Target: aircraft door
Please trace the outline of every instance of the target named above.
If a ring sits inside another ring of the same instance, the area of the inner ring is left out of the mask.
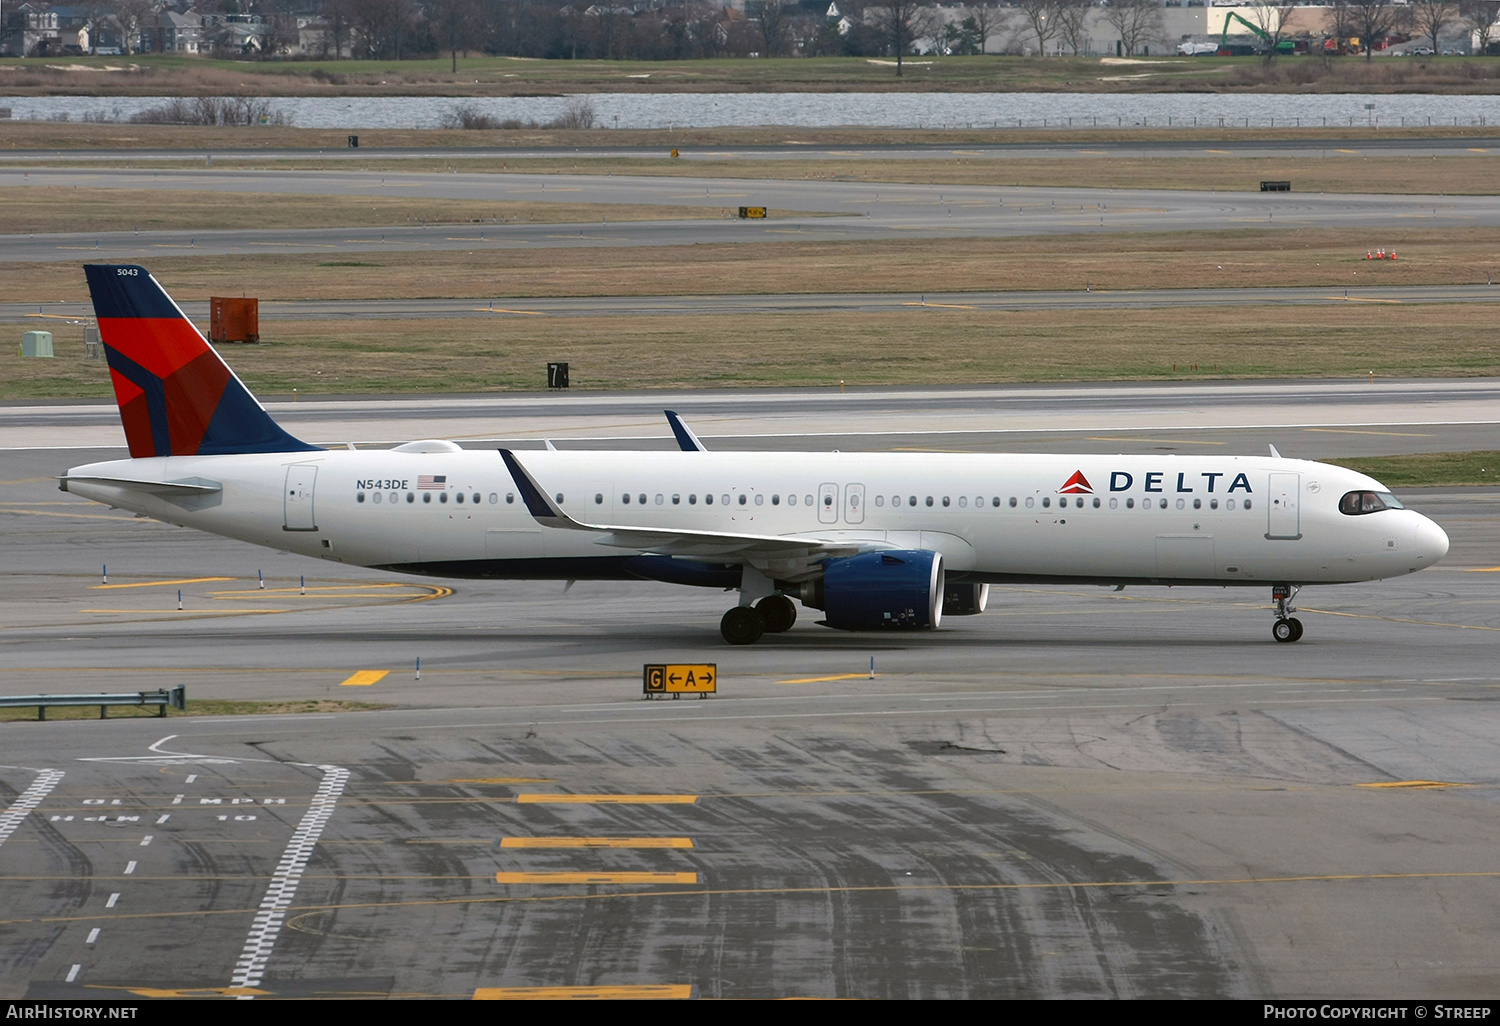
[[[820,523],[829,524],[836,523],[839,515],[839,485],[832,483],[824,483],[819,485],[818,504],[818,518]]]
[[[848,524],[859,524],[863,522],[864,516],[865,490],[863,484],[849,484],[845,486],[844,519]]]
[[[1267,499],[1268,519],[1267,539],[1297,540],[1301,538],[1299,505],[1300,475],[1296,473],[1271,473]]]
[[[284,531],[317,531],[314,511],[314,489],[317,467],[309,464],[288,466],[284,489]]]

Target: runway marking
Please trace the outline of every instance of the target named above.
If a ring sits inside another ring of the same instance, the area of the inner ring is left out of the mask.
[[[1430,433],[1411,433],[1367,430],[1320,428],[1307,428],[1306,431],[1310,433],[1330,433],[1398,437],[1431,437]]]
[[[232,987],[252,987],[259,984],[301,877],[350,775],[349,770],[328,764],[321,767],[323,779],[287,845],[253,921],[245,945],[230,982]]]
[[[506,837],[501,840],[500,848],[648,848],[692,849],[694,845],[691,838],[683,837]]]
[[[1363,297],[1338,296],[1326,297],[1330,300],[1343,301],[1353,303],[1357,302],[1383,304],[1400,305],[1404,305],[1405,301],[1398,299],[1371,298]]]
[[[31,318],[62,319],[72,321],[84,319],[80,316],[57,314],[48,314],[47,313],[28,313],[23,316]]]
[[[1123,436],[1089,436],[1084,440],[1095,441],[1128,441],[1161,443],[1179,445],[1216,445],[1221,446],[1228,443],[1221,441],[1210,441],[1150,438]]]
[[[121,987],[94,986],[94,989],[123,990],[137,996],[149,998],[200,998],[216,996],[233,997],[250,997],[270,995],[274,992],[250,987],[196,988],[171,988]]]
[[[1464,572],[1500,572],[1500,566],[1495,567],[1479,568],[1470,568],[1463,571]]]
[[[775,684],[788,685],[855,679],[869,679],[872,675],[865,673],[851,673],[838,675],[807,678],[780,680],[774,682]]]
[[[266,242],[250,241],[246,243],[253,246],[276,247],[321,248],[333,249],[337,247],[334,244],[284,241],[286,242]]]
[[[479,896],[288,906],[287,911],[299,913],[287,921],[287,928],[313,934],[322,932],[298,924],[299,919],[356,909],[383,909],[478,904],[531,904],[630,899],[639,898],[655,901],[676,898],[759,895],[823,895],[856,893],[1069,891],[1151,887],[1208,887],[1269,886],[1309,883],[1345,883],[1424,880],[1500,880],[1500,870],[1444,872],[1306,874],[1262,877],[1020,882],[964,884],[952,883],[786,887],[660,890],[564,894]],[[127,913],[109,917],[112,922],[133,919],[173,919],[206,916],[250,915],[254,909],[202,909],[189,911]],[[98,914],[0,919],[0,925],[83,922],[99,918]]]
[[[492,778],[457,778],[439,781],[417,781],[416,783],[451,784],[493,784],[491,785],[550,783],[555,782],[549,778],[511,777],[496,777]]]
[[[132,515],[110,515],[102,514],[53,512],[31,509],[6,508],[2,511],[9,514],[20,514],[40,516],[85,519],[97,519],[121,523],[137,523],[142,524],[157,523],[153,520],[136,518]]]
[[[481,312],[503,314],[539,316],[546,316],[545,312],[502,308],[471,308],[472,312]]]
[[[473,996],[474,1000],[637,1000],[662,999],[691,999],[692,985],[635,985],[477,988]]]
[[[1490,151],[1486,148],[1480,148],[1472,147],[1468,148],[1468,152],[1479,153],[1487,153]]]
[[[162,580],[133,583],[103,584],[90,586],[92,590],[120,589],[163,586],[177,586],[189,584],[233,580],[233,577],[205,577],[189,579]]]
[[[1458,787],[1467,787],[1472,785],[1459,783],[1421,780],[1365,783],[1354,785],[1363,788],[1382,788],[1436,789]]]
[[[923,308],[974,310],[979,307],[972,305],[914,302],[909,301],[901,304],[901,306]]]
[[[36,780],[0,815],[0,846],[5,842],[27,816],[63,778],[64,771],[52,769],[41,770]]]
[[[519,804],[692,804],[698,801],[698,795],[667,794],[549,794],[530,793],[517,795],[514,800]]]
[[[495,876],[496,883],[502,884],[594,885],[615,884],[695,884],[699,882],[697,872],[634,872],[600,873],[558,871],[560,872],[498,872]]]
[[[390,670],[364,670],[356,672],[341,682],[340,686],[371,686],[388,676]]]
[[[240,615],[265,615],[286,613],[292,611],[285,609],[261,609],[248,608],[238,609],[186,610],[164,609],[81,609],[80,613],[103,615],[158,614],[181,613],[183,618],[214,617]]]

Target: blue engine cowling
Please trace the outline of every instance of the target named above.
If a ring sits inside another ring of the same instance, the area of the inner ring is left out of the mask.
[[[827,626],[842,630],[931,629],[939,626],[943,611],[945,579],[941,554],[923,550],[899,550],[867,553],[831,561],[826,564],[821,585],[821,598]]]

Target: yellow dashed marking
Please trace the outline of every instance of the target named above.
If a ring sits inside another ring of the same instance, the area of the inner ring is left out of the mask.
[[[390,670],[363,670],[356,672],[342,682],[340,686],[369,686],[377,683],[389,674]]]
[[[485,308],[472,308],[473,312],[482,312],[504,314],[538,316],[545,316],[545,313],[541,311],[536,311],[502,308],[496,308],[489,307]]]
[[[906,302],[901,305],[909,307],[949,309],[973,310],[978,308],[972,305],[949,304],[918,302]]]
[[[616,985],[612,986],[507,987],[475,989],[473,1000],[635,1000],[658,999],[690,999],[692,994],[692,985]]]
[[[1220,441],[1188,440],[1132,437],[1126,436],[1092,436],[1085,439],[1092,441],[1126,441],[1181,445],[1224,445],[1227,443]]]
[[[691,838],[683,837],[506,837],[501,840],[501,848],[653,848],[690,849],[694,847]]]
[[[808,678],[781,680],[774,683],[787,685],[855,679],[868,679],[871,675],[867,673],[851,673],[846,674]]]
[[[1428,433],[1416,433],[1400,432],[1342,429],[1306,428],[1307,432],[1320,433],[1331,433],[1399,437],[1432,437]]]
[[[629,872],[607,873],[572,872],[497,872],[495,881],[500,884],[594,885],[603,884],[698,884],[698,874],[694,872]]]
[[[549,778],[509,777],[494,777],[492,778],[458,778],[447,780],[429,782],[439,784],[489,784],[493,785],[549,783],[554,782]]]
[[[698,795],[660,794],[519,794],[515,799],[518,804],[692,804],[698,801]]]
[[[202,578],[151,581],[134,583],[104,584],[90,586],[95,590],[119,589],[164,586],[177,586],[189,584],[222,581],[233,580],[233,577],[204,577]]]
[[[1365,788],[1376,788],[1387,789],[1394,788],[1417,789],[1436,789],[1454,787],[1464,787],[1469,785],[1450,782],[1419,780],[1405,781],[1362,783],[1354,786]]]

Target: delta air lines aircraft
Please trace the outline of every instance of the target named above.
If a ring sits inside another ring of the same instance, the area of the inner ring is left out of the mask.
[[[822,611],[821,625],[844,630],[926,630],[948,617],[981,613],[991,584],[1237,586],[1271,590],[1274,640],[1294,643],[1304,632],[1292,603],[1299,586],[1371,581],[1426,569],[1449,549],[1443,529],[1400,503],[1381,483],[1351,470],[1277,456],[1186,456],[709,452],[675,415],[669,415],[682,452],[464,450],[450,441],[417,441],[386,450],[323,449],[294,438],[276,424],[151,275],[138,265],[90,265],[85,267],[131,458],[71,468],[60,482],[64,491],[175,524],[298,554],[410,574],[527,580],[642,579],[739,592],[739,600],[722,616],[721,634],[733,645],[792,628],[799,604]]]

